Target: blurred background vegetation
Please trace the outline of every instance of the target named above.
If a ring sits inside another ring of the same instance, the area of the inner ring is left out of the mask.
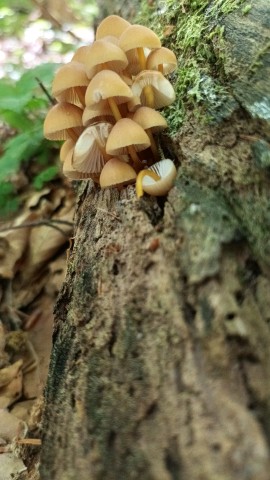
[[[93,23],[99,11],[94,0],[16,0],[0,0],[0,145],[0,221],[4,221],[17,211],[23,203],[24,198],[49,183],[60,181],[57,160],[59,145],[49,142],[43,138],[43,121],[50,106],[50,102],[40,85],[40,82],[49,93],[53,75],[59,64],[68,63],[77,47],[93,42]]]

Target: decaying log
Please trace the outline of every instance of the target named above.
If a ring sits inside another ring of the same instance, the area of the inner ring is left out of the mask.
[[[270,100],[269,75],[269,55],[265,49],[256,71],[249,68],[255,62],[234,46],[244,31],[254,46],[255,39],[264,48],[267,33],[265,12],[269,9],[267,0],[257,2],[249,16],[234,12],[224,18],[225,69],[232,71],[232,91],[235,101],[234,113],[218,124],[202,126],[191,114],[175,139],[173,147],[179,168],[176,184],[167,197],[159,200],[147,197],[139,201],[135,197],[134,186],[119,192],[115,189],[100,191],[90,181],[79,184],[74,244],[68,253],[68,273],[55,309],[54,344],[47,387],[41,467],[42,480],[221,480],[269,480],[270,402],[270,320],[269,271],[270,261],[269,238],[269,139],[268,109]],[[261,32],[249,38],[251,24]],[[254,103],[266,106],[255,109]]]

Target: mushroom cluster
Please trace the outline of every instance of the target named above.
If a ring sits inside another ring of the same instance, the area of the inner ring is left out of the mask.
[[[152,195],[165,195],[171,187],[176,175],[176,168],[171,160],[160,160],[158,151],[153,134],[167,128],[166,119],[156,110],[171,104],[175,99],[175,92],[167,77],[177,66],[176,57],[172,51],[161,46],[160,40],[154,32],[145,26],[131,24],[117,15],[111,15],[103,20],[97,28],[95,40],[92,45],[78,48],[71,61],[58,70],[53,81],[52,93],[57,102],[49,111],[44,122],[44,136],[51,140],[64,140],[60,153],[60,158],[63,163],[63,172],[69,179],[92,179],[103,188],[111,186],[121,186],[136,182],[137,197],[142,196],[144,191]]]

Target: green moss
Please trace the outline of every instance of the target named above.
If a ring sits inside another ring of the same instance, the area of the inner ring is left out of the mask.
[[[221,90],[223,98],[226,90],[226,81],[222,65],[222,47],[217,54],[213,47],[213,42],[220,41],[223,34],[223,28],[221,24],[221,18],[239,8],[244,4],[246,0],[215,0],[211,2],[207,0],[183,0],[179,2],[172,0],[165,0],[156,4],[149,5],[147,0],[142,2],[140,13],[135,21],[150,27],[159,35],[163,45],[174,50],[179,62],[178,70],[170,78],[176,92],[176,100],[173,105],[163,110],[172,134],[177,132],[185,117],[187,110],[194,109],[196,116],[209,120],[213,115],[213,111],[205,104],[203,91],[204,83],[203,78],[216,78],[209,91],[205,93],[207,97],[220,97]],[[217,79],[217,72],[222,78]]]

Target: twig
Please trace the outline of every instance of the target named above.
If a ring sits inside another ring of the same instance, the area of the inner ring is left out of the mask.
[[[30,228],[42,226],[47,226],[55,229],[61,233],[69,239],[69,235],[56,225],[53,223],[57,223],[70,226],[73,226],[73,223],[68,221],[62,220],[52,219],[50,220],[41,220],[34,222],[25,223],[20,225],[7,227],[0,229],[0,233],[5,232],[11,230],[15,230],[23,228]]]
[[[55,99],[51,96],[46,88],[41,81],[40,81],[38,77],[35,77],[35,78],[43,92],[44,92],[48,99],[51,104],[54,105],[57,103]]]

